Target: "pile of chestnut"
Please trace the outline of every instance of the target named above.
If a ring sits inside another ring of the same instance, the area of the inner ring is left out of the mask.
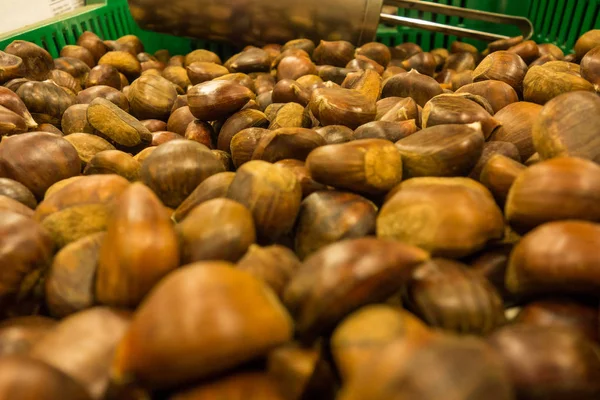
[[[0,399],[71,400],[407,400],[600,400],[600,30],[592,30],[579,38],[574,53],[566,56],[559,47],[517,37],[490,43],[484,53],[464,41],[426,52],[411,42],[392,47],[374,42],[357,47],[348,42],[299,39],[281,45],[249,46],[226,61],[207,49],[174,56],[164,49],[150,55],[135,35],[108,42],[87,31],[55,58],[36,44],[16,40],[0,54]]]

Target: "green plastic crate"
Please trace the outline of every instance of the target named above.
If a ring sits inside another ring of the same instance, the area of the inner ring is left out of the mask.
[[[238,50],[229,45],[145,31],[139,28],[132,17],[126,0],[89,0],[86,6],[71,13],[0,36],[0,49],[4,49],[11,42],[16,39],[31,41],[47,49],[54,57],[58,57],[60,48],[67,44],[74,44],[83,31],[90,30],[107,40],[112,40],[127,34],[136,34],[144,43],[147,51],[151,53],[159,49],[169,49],[172,54],[185,54],[197,48],[205,48],[217,53],[226,59]],[[426,0],[437,3],[527,17],[533,22],[535,29],[534,39],[539,42],[555,43],[566,52],[570,52],[579,36],[590,29],[600,28],[600,0]],[[388,45],[395,45],[405,42],[417,42],[427,51],[434,48],[447,47],[456,37],[405,27],[392,28],[381,25],[377,34],[377,40]],[[430,20],[441,23],[513,36],[520,34],[517,28],[490,24],[483,22],[401,9],[399,15]],[[482,49],[486,43],[465,38],[465,42],[471,43]]]

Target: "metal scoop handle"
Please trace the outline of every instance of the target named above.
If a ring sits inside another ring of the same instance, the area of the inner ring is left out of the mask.
[[[513,25],[517,26],[521,32],[524,40],[530,39],[533,35],[534,29],[532,23],[527,18],[469,9],[458,7],[415,0],[384,0],[384,4],[394,6],[405,9],[427,12],[454,17],[458,17],[500,24]],[[445,34],[487,41],[492,41],[504,39],[508,39],[508,36],[502,35],[476,30],[452,26],[424,20],[382,13],[380,16],[382,22],[398,25],[422,29]]]

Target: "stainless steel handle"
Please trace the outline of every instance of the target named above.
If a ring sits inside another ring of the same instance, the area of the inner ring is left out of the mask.
[[[531,22],[527,18],[463,8],[428,2],[415,0],[384,0],[384,4],[391,5],[401,8],[455,17],[459,17],[463,18],[500,24],[513,25],[517,26],[521,32],[525,40],[530,39],[533,35],[534,30]],[[464,28],[456,27],[444,24],[412,18],[388,14],[381,14],[381,20],[387,23],[423,29],[461,37],[465,37],[487,41],[491,41],[510,38],[508,36]]]

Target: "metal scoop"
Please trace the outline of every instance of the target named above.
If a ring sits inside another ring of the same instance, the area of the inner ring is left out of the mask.
[[[423,20],[382,13],[383,4],[436,14],[517,26],[526,40],[533,35],[533,24],[526,18],[481,11],[414,0],[167,0],[129,0],[132,15],[142,29],[195,38],[228,42],[239,45],[263,45],[269,43],[280,43],[299,38],[309,38],[317,43],[321,40],[346,40],[358,45],[374,40],[380,21],[389,24],[407,26],[452,35],[490,41],[509,38],[498,34],[452,26]]]

